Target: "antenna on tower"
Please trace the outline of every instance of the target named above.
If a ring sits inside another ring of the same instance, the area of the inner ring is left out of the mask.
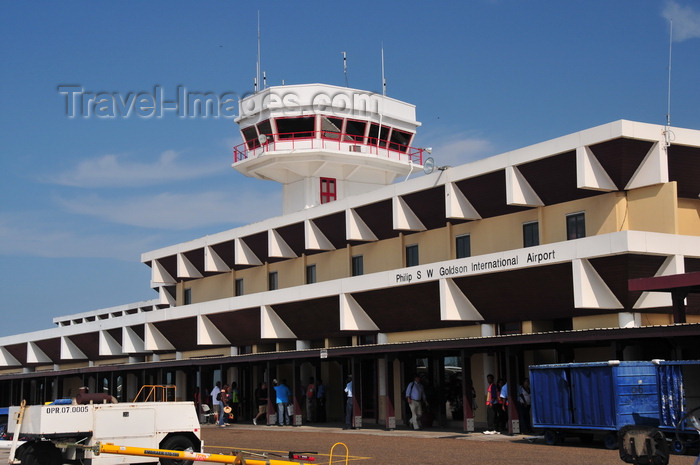
[[[384,66],[384,54],[383,41],[382,43],[381,51],[382,71],[382,86],[383,96],[386,96],[386,92],[387,88],[385,75]]]
[[[671,75],[672,53],[673,31],[673,27],[672,18],[669,21],[670,26],[669,41],[669,50],[668,73],[667,103],[666,126],[664,131],[665,143],[666,147],[669,147],[671,144],[671,132],[670,128],[671,122]]]
[[[267,87],[266,80],[266,73],[267,72],[263,71],[263,87],[261,88],[265,89]]]
[[[258,85],[260,82],[260,67],[261,57],[260,34],[260,12],[258,9],[257,38],[257,56],[256,69],[255,92],[259,91],[258,90]]]
[[[349,87],[348,81],[347,68],[347,54],[344,50],[343,52],[341,52],[343,56],[343,67],[345,79],[345,83],[346,87]]]

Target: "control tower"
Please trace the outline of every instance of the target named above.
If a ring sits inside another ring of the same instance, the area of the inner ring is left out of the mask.
[[[239,116],[235,121],[239,126],[244,142],[234,148],[233,168],[247,176],[283,183],[283,214],[289,213],[365,192],[393,183],[397,178],[408,176],[411,172],[422,168],[424,150],[411,147],[418,125],[413,105],[371,92],[322,84],[309,84],[269,87],[239,101]]]

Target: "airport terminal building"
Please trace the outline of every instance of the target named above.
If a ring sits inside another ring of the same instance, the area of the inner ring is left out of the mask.
[[[205,395],[217,381],[239,383],[244,420],[254,416],[253,390],[260,382],[285,378],[295,394],[296,425],[306,420],[302,393],[309,378],[322,379],[328,390],[327,415],[330,422],[343,419],[343,388],[349,374],[355,380],[354,425],[373,424],[391,428],[406,424],[404,390],[417,372],[423,377],[436,423],[462,425],[466,432],[485,422],[486,374],[507,379],[512,391],[532,364],[613,360],[700,360],[700,131],[627,121],[617,121],[460,166],[436,166],[426,149],[412,147],[418,126],[414,106],[388,97],[343,87],[313,84],[267,88],[241,101],[238,122],[244,142],[234,149],[233,168],[246,175],[283,184],[283,215],[142,254],[142,262],[152,270],[150,285],[159,295],[153,300],[55,318],[51,329],[0,338],[0,405],[34,404],[74,395],[82,385],[129,402],[144,384],[175,384],[177,399],[193,400],[196,388]],[[243,206],[232,199],[231,218]]]

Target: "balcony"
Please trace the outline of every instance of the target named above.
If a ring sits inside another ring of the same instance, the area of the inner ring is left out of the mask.
[[[424,149],[403,145],[394,141],[370,137],[352,135],[324,130],[322,131],[307,131],[288,133],[276,133],[267,135],[263,138],[249,140],[238,145],[233,148],[233,160],[234,164],[259,157],[267,153],[306,151],[321,151],[351,153],[356,153],[360,155],[371,155],[398,162],[422,165]]]

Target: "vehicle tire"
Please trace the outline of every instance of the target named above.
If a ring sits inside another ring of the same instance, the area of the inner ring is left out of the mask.
[[[544,439],[546,444],[549,445],[554,445],[558,443],[560,439],[560,437],[559,433],[555,430],[554,430],[549,429],[544,431]]]
[[[683,455],[685,454],[687,449],[686,446],[686,442],[681,439],[677,438],[672,441],[671,446],[672,450],[674,454]]]
[[[194,450],[194,445],[191,439],[183,435],[175,435],[169,437],[161,443],[161,449],[179,451]],[[161,458],[160,461],[161,465],[192,465],[193,461],[189,460],[177,459]]]
[[[603,438],[603,442],[606,449],[608,449],[613,450],[618,448],[618,437],[616,433],[617,432],[608,432]]]
[[[16,458],[20,459],[22,465],[61,465],[63,461],[61,451],[50,442],[33,441],[22,446],[17,451]]]

